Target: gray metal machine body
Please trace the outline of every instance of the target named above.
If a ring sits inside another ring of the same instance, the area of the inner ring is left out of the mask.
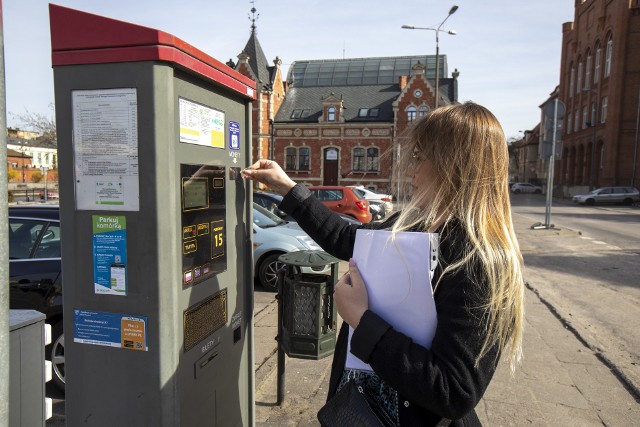
[[[242,180],[238,171],[250,163],[252,86],[237,73],[177,39],[167,46],[165,33],[51,5],[52,40],[59,156],[66,369],[66,425],[135,426],[253,426],[253,295],[250,188]],[[111,128],[110,115],[120,111],[110,96],[125,94],[137,104],[126,110],[132,117],[121,122],[138,140],[129,143],[129,161],[138,163],[122,167],[129,181],[115,175],[124,150],[116,150],[113,160],[87,152],[88,147],[103,153],[100,138],[116,147],[121,130]],[[187,109],[201,108],[222,120],[222,146],[184,143],[189,131],[181,126]],[[83,27],[104,35],[104,39],[88,42],[78,34],[68,37],[59,31],[83,31]],[[137,180],[138,191],[105,192],[104,186],[125,182],[127,187]],[[157,38],[157,53],[148,60],[146,32]],[[101,233],[102,222],[120,223],[113,237]],[[96,94],[105,97],[105,103],[82,103]],[[121,42],[129,30],[133,40]],[[101,284],[104,275],[111,280]]]

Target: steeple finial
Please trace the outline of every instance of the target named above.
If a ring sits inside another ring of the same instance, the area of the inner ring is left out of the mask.
[[[248,17],[252,24],[251,25],[251,31],[255,33],[256,27],[255,21],[259,18],[259,14],[256,14],[257,11],[255,7],[255,0],[251,0],[250,2],[252,5],[252,7],[250,11],[251,13]]]

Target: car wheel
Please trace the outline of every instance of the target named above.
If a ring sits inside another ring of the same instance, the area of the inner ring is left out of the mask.
[[[513,191],[516,195],[517,194],[521,193],[521,190],[520,189],[516,189]]]
[[[278,259],[282,253],[275,253],[277,254],[272,254],[263,259],[258,270],[258,278],[261,285],[266,289],[273,292],[278,292],[277,271],[286,264],[282,263]]]
[[[65,391],[65,360],[64,341],[63,324],[62,320],[60,320],[52,326],[52,342],[49,347],[46,358],[52,362],[52,371],[53,382],[56,387],[62,391]]]
[[[624,199],[623,204],[626,205],[632,205],[633,201],[633,200],[629,198],[625,198],[627,199]]]
[[[587,199],[585,202],[585,204],[590,206],[595,204],[595,200],[593,199]]]
[[[533,192],[536,194],[541,194],[541,190],[537,189]]]

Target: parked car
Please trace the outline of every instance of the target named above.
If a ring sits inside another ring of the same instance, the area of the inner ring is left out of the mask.
[[[46,359],[52,361],[53,381],[58,388],[64,391],[65,377],[65,360],[62,315],[62,289],[61,266],[59,208],[54,205],[42,205],[28,206],[9,206],[9,249],[10,309],[30,309],[45,313],[47,323],[51,325],[52,335],[52,342],[45,350]]]
[[[372,216],[369,210],[369,202],[360,195],[355,192],[353,188],[344,186],[313,186],[308,188],[323,204],[333,211],[350,216],[363,223],[367,223],[372,220]]]
[[[533,184],[527,183],[514,183],[511,187],[511,191],[516,194],[521,193],[534,193],[538,194],[542,193],[542,187]]]
[[[47,199],[57,199],[59,198],[59,194],[57,190],[47,190],[47,195],[46,193]],[[39,192],[39,196],[41,200],[44,200],[45,198],[45,194],[44,190],[42,190]]]
[[[278,286],[277,279],[277,271],[284,265],[277,259],[284,253],[301,250],[321,250],[317,243],[302,230],[297,223],[284,221],[276,215],[260,206],[254,202],[253,213],[253,238],[254,272],[256,280],[266,289],[272,291],[277,291]],[[328,274],[330,269],[328,265],[321,268],[301,267],[301,272],[309,274]]]
[[[637,188],[631,187],[602,187],[594,190],[587,194],[573,196],[572,200],[576,203],[588,205],[612,203],[632,204],[632,203],[640,201],[640,194]]]
[[[9,207],[9,246],[10,308],[36,310],[45,314],[47,323],[51,325],[52,333],[52,343],[45,350],[46,359],[52,361],[53,382],[61,391],[65,390],[65,354],[64,347],[61,261],[59,205],[19,205]],[[254,204],[253,216],[254,228],[253,240],[254,268],[257,280],[268,290],[276,290],[275,273],[280,265],[276,259],[282,254],[293,250],[322,249],[295,223],[287,223],[269,212]],[[328,274],[330,266],[320,269],[302,267],[302,272],[312,274]]]
[[[374,203],[380,205],[384,208],[386,215],[389,215],[393,210],[392,195],[386,194],[382,194],[374,192],[368,189],[363,186],[349,186],[352,188],[370,203]]]
[[[282,202],[283,196],[275,193],[256,191],[253,194],[253,201],[257,204],[286,221],[291,221],[295,222],[294,218],[278,208],[279,204]],[[345,220],[354,224],[361,224],[361,222],[350,216],[342,214],[338,214]]]
[[[370,201],[369,204],[369,210],[372,216],[372,221],[379,221],[385,218],[386,214],[386,211],[381,203]]]

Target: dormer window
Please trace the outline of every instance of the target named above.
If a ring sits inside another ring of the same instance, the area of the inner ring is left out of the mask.
[[[363,108],[359,109],[358,117],[361,118],[365,118],[370,117],[368,118],[378,117],[379,115],[379,108]]]
[[[327,109],[327,121],[332,122],[336,121],[336,108],[332,106]]]
[[[305,118],[309,116],[310,112],[310,110],[308,109],[294,109],[292,113],[291,118],[294,119]]]

